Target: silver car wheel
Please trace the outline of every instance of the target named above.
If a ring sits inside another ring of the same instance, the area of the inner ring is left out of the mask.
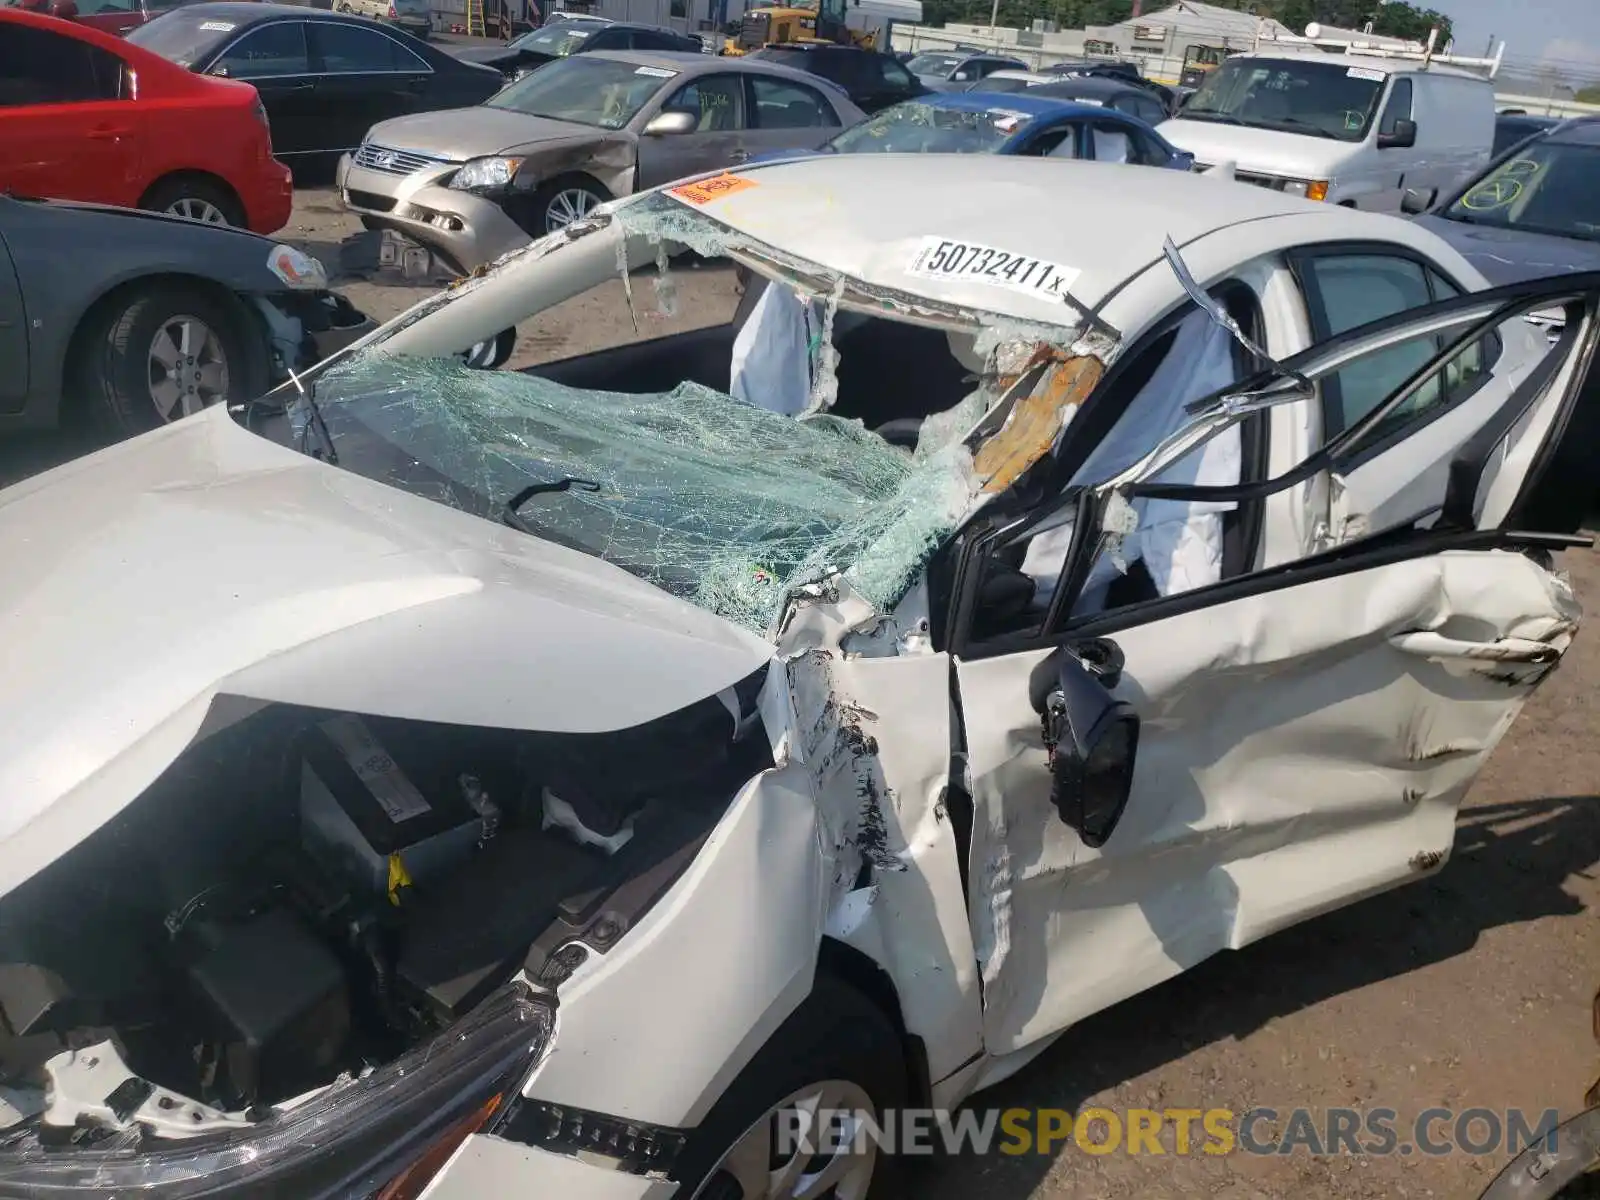
[[[224,226],[229,223],[222,211],[209,201],[198,197],[184,197],[173,202],[165,211],[170,214],[207,224]]]
[[[580,186],[561,190],[552,196],[547,207],[545,223],[547,232],[554,232],[588,216],[591,211],[601,203],[601,198]]]
[[[775,1104],[734,1143],[695,1194],[695,1200],[864,1200],[871,1186],[877,1157],[875,1142],[853,1122],[839,1133],[837,1148],[823,1145],[815,1155],[801,1150],[791,1153],[778,1145],[776,1134],[784,1113],[802,1113],[797,1125],[816,1130],[818,1113],[865,1113],[877,1119],[876,1109],[866,1091],[851,1081],[835,1079],[822,1081],[799,1090]]]
[[[193,316],[179,314],[167,319],[152,339],[148,354],[148,376],[151,399],[160,420],[167,422],[190,415],[227,398],[229,385],[228,365],[220,338],[206,323]]]

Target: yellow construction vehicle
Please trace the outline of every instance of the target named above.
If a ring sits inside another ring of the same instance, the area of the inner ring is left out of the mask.
[[[876,39],[874,31],[848,29],[844,19],[844,5],[825,2],[812,7],[776,5],[751,8],[740,22],[737,34],[726,39],[720,53],[730,56],[740,56],[769,45],[800,43],[820,43],[850,45],[875,50]]]

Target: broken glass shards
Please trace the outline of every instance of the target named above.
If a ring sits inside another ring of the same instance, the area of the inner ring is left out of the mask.
[[[379,477],[391,485],[495,518],[507,499],[532,483],[572,476],[597,482],[599,490],[541,493],[520,509],[520,516],[542,536],[605,560],[742,626],[764,633],[774,625],[794,589],[842,573],[875,606],[887,609],[897,601],[963,514],[973,489],[965,448],[953,443],[914,459],[857,424],[822,414],[798,420],[761,409],[699,384],[687,382],[666,393],[632,394],[576,389],[517,372],[472,370],[450,360],[365,356],[331,370],[319,381],[318,398],[336,438],[376,435],[404,466]]]

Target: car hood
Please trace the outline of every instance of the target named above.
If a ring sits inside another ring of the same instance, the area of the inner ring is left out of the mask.
[[[535,51],[522,50],[506,44],[490,46],[461,46],[447,48],[451,56],[462,62],[478,65],[497,66],[522,59],[537,59],[545,61],[553,61],[554,56]]]
[[[0,636],[7,648],[7,708],[0,735],[0,895],[49,863],[138,796],[206,724],[238,719],[263,700],[469,725],[577,732],[631,727],[718,693],[771,661],[772,645],[609,564],[309,458],[245,431],[220,407],[64,466],[0,492]]]
[[[1329,178],[1359,148],[1357,144],[1306,135],[1202,121],[1174,118],[1157,125],[1157,132],[1178,149],[1193,153],[1198,161],[1212,166],[1231,161],[1243,169],[1300,178]]]
[[[1473,225],[1432,215],[1416,217],[1417,224],[1440,236],[1496,286],[1567,273],[1600,270],[1600,243],[1533,232]]]
[[[368,131],[367,141],[398,149],[408,150],[457,161],[524,148],[604,139],[619,132],[518,113],[485,105],[409,115],[377,123]]]

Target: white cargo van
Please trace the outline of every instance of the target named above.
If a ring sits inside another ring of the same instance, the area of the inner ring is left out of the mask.
[[[1406,188],[1449,190],[1489,162],[1495,133],[1495,97],[1491,80],[1452,65],[1350,54],[1278,50],[1232,56],[1215,69],[1174,118],[1159,125],[1159,132],[1177,147],[1195,154],[1197,169],[1231,163],[1239,180],[1319,200],[1369,210],[1399,212]]]

